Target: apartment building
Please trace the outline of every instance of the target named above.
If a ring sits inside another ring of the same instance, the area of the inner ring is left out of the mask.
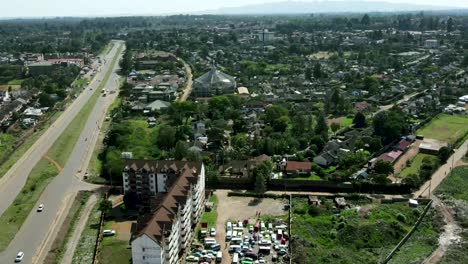
[[[183,252],[188,247],[193,234],[191,230],[198,222],[203,212],[205,193],[205,174],[204,165],[200,162],[170,161],[155,161],[127,160],[123,175],[125,192],[136,192],[144,203],[151,204],[152,213],[139,219],[132,235],[132,260],[134,264],[147,264],[160,263],[169,264],[176,263]]]

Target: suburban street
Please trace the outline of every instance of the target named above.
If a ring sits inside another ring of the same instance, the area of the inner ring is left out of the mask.
[[[33,209],[14,239],[6,250],[0,253],[0,263],[13,263],[16,253],[22,250],[25,254],[23,263],[42,263],[67,213],[69,206],[78,190],[91,189],[96,187],[80,180],[81,176],[78,172],[87,166],[99,131],[99,127],[105,118],[106,110],[118,94],[119,77],[116,73],[119,59],[112,68],[112,61],[123,42],[116,41],[112,49],[108,54],[103,55],[103,64],[93,80],[89,85],[55,122],[37,141],[17,162],[0,181],[0,213],[4,212],[13,201],[24,185],[29,174],[33,167],[44,155],[96,91],[107,72],[113,71],[105,86],[108,91],[117,91],[105,97],[100,96],[90,115],[88,120],[66,164],[61,164],[64,168],[45,189],[36,205],[44,203],[44,212],[36,213],[36,208]]]

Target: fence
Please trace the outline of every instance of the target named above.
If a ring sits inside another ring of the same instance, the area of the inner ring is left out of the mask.
[[[421,215],[413,227],[397,245],[390,253],[382,263],[385,264],[389,262],[393,256],[407,241],[416,230],[426,215],[432,204],[433,200],[430,200],[429,202],[424,209],[423,213]]]
[[[97,234],[97,237],[94,249],[93,256],[93,264],[97,264],[98,262],[98,253],[100,244],[102,240],[102,231],[104,223],[105,212],[103,211],[102,210],[101,214],[99,226]],[[107,194],[105,194],[103,198],[104,199],[108,199]]]

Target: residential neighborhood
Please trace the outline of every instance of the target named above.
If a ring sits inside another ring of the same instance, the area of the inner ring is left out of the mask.
[[[468,6],[456,8],[414,3],[311,1],[239,3],[237,8],[220,5],[195,12],[164,9],[174,3],[155,4],[145,0],[138,4],[118,3],[99,13],[80,16],[62,14],[0,19],[0,240],[0,263],[18,262],[25,263],[243,264],[278,263],[468,263],[465,251],[467,240],[468,104]]]

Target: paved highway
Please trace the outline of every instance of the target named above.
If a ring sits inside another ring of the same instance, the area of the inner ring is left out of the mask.
[[[72,201],[74,196],[78,190],[95,188],[94,186],[81,181],[77,172],[87,166],[101,125],[105,117],[106,110],[118,94],[116,91],[105,96],[100,96],[68,160],[63,169],[46,188],[36,205],[44,204],[44,212],[36,213],[36,208],[33,209],[14,239],[6,250],[0,253],[0,263],[13,263],[17,252],[23,251],[25,255],[22,263],[42,263],[47,252],[66,215],[68,207]],[[0,181],[0,213],[4,212],[21,190],[31,170],[62,133],[82,108],[99,86],[107,71],[113,71],[105,86],[108,91],[118,90],[119,78],[116,72],[118,68],[118,62],[112,67],[112,60],[123,42],[117,42],[107,55],[103,55],[104,63],[87,89],[81,93],[78,97],[54,123],[17,162]]]

